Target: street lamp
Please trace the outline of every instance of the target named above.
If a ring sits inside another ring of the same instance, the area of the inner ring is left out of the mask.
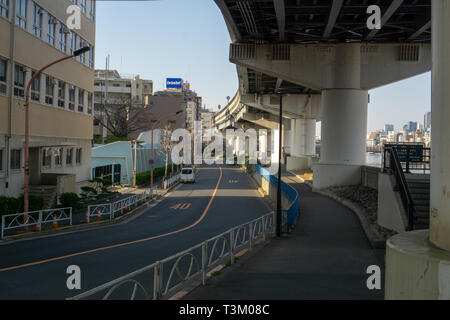
[[[152,125],[151,134],[151,152],[150,167],[151,165],[150,172],[150,191],[153,187],[153,176],[154,156],[154,130],[155,126],[161,122],[163,120],[168,118],[179,114],[183,112],[183,110],[179,110],[179,111],[172,113],[170,113],[164,116],[158,120]]]
[[[278,167],[278,174],[277,197],[277,206],[276,227],[277,227],[276,232],[276,236],[279,237],[281,236],[281,225],[282,219],[281,196],[281,163],[282,141],[282,123],[283,97],[280,93],[280,100],[279,123],[279,134]]]
[[[74,51],[73,54],[54,61],[37,71],[30,79],[27,84],[26,90],[25,111],[25,157],[24,180],[24,212],[29,212],[29,111],[30,93],[30,89],[33,82],[43,71],[52,66],[58,63],[72,58],[80,55],[90,50],[90,47],[84,47]],[[28,219],[28,215],[25,213],[24,217],[25,230],[28,231],[28,225],[27,227]]]

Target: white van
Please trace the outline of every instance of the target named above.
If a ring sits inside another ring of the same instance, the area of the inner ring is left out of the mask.
[[[190,182],[195,183],[195,179],[194,168],[192,167],[183,167],[181,171],[181,181],[185,183],[188,182]]]

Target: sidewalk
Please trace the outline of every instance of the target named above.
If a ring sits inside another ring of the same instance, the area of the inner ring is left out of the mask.
[[[188,300],[209,299],[238,300],[243,299],[278,299],[282,300],[297,299],[384,299],[384,290],[368,290],[366,286],[367,275],[366,270],[369,265],[379,265],[384,275],[384,250],[373,250],[368,242],[357,218],[351,210],[324,196],[312,192],[311,188],[289,173],[284,173],[283,180],[296,188],[299,193],[300,214],[294,231],[288,236],[272,239],[267,245],[248,254],[248,259],[244,258],[219,277],[214,278],[205,286],[196,288],[182,299]],[[384,286],[384,279],[382,278],[382,289]]]

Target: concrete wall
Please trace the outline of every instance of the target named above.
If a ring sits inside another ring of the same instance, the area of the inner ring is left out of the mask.
[[[376,167],[366,166],[362,166],[361,169],[361,185],[367,187],[374,189],[378,189],[378,176],[381,172],[381,169]]]
[[[273,185],[269,184],[271,183],[263,177],[257,173],[253,173],[252,176],[253,178],[261,188],[265,195],[266,195],[270,198],[272,202],[276,203],[277,201],[277,187]],[[283,193],[282,194],[282,209],[286,211],[289,207],[291,203],[288,197]]]
[[[377,224],[388,229],[396,231],[400,233],[405,232],[407,225],[407,216],[402,204],[399,193],[394,191],[394,184],[395,184],[393,176],[385,173],[380,173],[378,180],[378,201]]]
[[[322,189],[335,186],[355,185],[359,185],[361,182],[361,166],[357,165],[346,165],[324,164],[319,164],[313,165],[313,184],[314,188],[318,189]]]

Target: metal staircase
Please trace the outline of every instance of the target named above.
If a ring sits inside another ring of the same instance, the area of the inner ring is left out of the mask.
[[[407,182],[413,202],[415,211],[414,220],[414,229],[429,229],[429,221],[430,199],[430,179],[417,179],[407,178]]]

